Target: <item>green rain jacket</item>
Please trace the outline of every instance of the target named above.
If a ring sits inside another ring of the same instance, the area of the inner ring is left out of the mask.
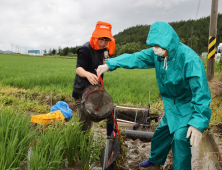
[[[131,69],[136,68],[146,69],[151,68],[155,68],[159,90],[163,101],[165,113],[164,116],[166,119],[171,133],[180,128],[189,125],[198,128],[202,133],[209,124],[212,110],[209,107],[211,100],[211,96],[203,63],[200,58],[192,49],[180,42],[178,35],[170,25],[164,22],[156,22],[151,25],[146,44],[150,46],[159,46],[167,50],[168,54],[167,59],[154,54],[153,49],[149,48],[133,54],[123,54],[115,58],[108,59],[106,62],[110,71],[114,70],[119,67]]]

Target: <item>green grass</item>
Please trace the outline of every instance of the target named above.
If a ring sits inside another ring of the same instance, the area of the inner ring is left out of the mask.
[[[47,58],[34,56],[1,54],[0,57],[0,81],[3,85],[7,85],[24,89],[37,89],[45,93],[50,94],[50,91],[57,93],[61,92],[70,94],[72,93],[74,78],[75,78],[76,60],[72,59]],[[140,106],[147,106],[149,99],[149,89],[152,96],[150,98],[151,102],[155,102],[159,96],[159,92],[158,88],[154,69],[135,69],[131,70],[127,69],[120,69],[120,68],[115,71],[105,73],[104,80],[105,88],[112,97],[115,104],[119,104],[136,105],[139,103]]]

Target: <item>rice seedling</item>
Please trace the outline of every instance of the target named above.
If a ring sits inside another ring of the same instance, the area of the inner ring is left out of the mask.
[[[84,133],[81,134],[80,139],[81,140],[80,147],[80,161],[81,169],[84,170],[92,169],[94,167],[99,164],[100,157],[99,159],[99,157],[101,153],[103,146],[105,142],[105,139],[98,135],[94,134],[94,132],[89,130]]]
[[[81,142],[81,136],[83,132],[82,131],[82,124],[78,123],[80,122],[74,118],[72,118],[66,125],[64,129],[64,134],[63,132],[64,138],[65,143],[64,141],[65,146],[64,151],[64,158],[66,158],[68,163],[69,168],[70,167],[74,167],[78,161],[79,159],[79,153]]]
[[[33,128],[32,127],[30,123],[30,117],[25,115],[20,114],[10,109],[5,109],[0,112],[0,165],[0,169],[15,169],[19,167],[23,164],[24,164],[29,147],[29,143],[33,140],[35,133],[36,132],[29,130]]]
[[[43,170],[47,169],[56,170],[61,168],[62,164],[64,161],[63,157],[64,153],[64,142],[62,134],[63,132],[63,126],[61,122],[54,122],[56,123],[52,125],[54,126],[49,126],[46,128],[42,128],[41,125],[38,125],[37,128],[39,132],[39,134],[34,143],[33,150],[30,155],[30,159],[28,162],[28,169],[37,170]]]
[[[35,144],[31,149],[30,147],[31,152],[29,156],[28,169],[38,170],[51,169],[51,170],[60,168],[66,159],[68,163],[68,166],[72,167],[76,166],[77,162],[80,164],[83,170],[87,170],[97,165],[99,161],[99,156],[101,152],[103,145],[105,141],[101,136],[97,136],[90,130],[85,133],[81,130],[83,125],[74,117],[74,119],[64,124],[56,122],[49,125],[43,127],[39,125],[37,128],[39,132],[38,136],[35,140]]]
[[[50,89],[53,91],[62,90],[67,92],[66,88],[72,89],[74,77],[73,78],[73,73],[75,73],[75,60],[67,59],[66,60],[62,59],[44,58],[38,57],[22,56],[24,55],[19,56],[13,55],[1,55],[1,60],[0,67],[3,68],[0,72],[5,74],[0,76],[0,80],[5,84],[12,86],[21,88],[30,89],[37,87],[42,90]]]
[[[1,84],[8,85],[25,89],[37,89],[42,92],[50,95],[51,90],[53,94],[62,93],[71,94],[72,92],[75,73],[76,60],[70,59],[48,58],[37,57],[21,55],[0,55],[1,60],[0,67],[1,67],[0,74],[0,78]],[[140,106],[147,106],[149,98],[149,90],[152,92],[150,97],[151,103],[156,101],[160,97],[158,88],[154,69],[135,69],[131,70],[118,68],[116,71],[110,72],[105,73],[104,78],[105,89],[113,97],[114,103],[119,104],[123,104],[136,105],[141,102]]]
[[[141,106],[147,106],[147,105],[149,101],[149,90],[150,92],[150,99],[152,103],[157,99],[160,97],[159,90],[157,84],[155,70],[153,69],[134,69],[132,70],[120,68],[113,72],[109,72],[105,73],[104,79],[104,83],[106,91],[111,95],[114,101],[114,103],[121,104],[133,105],[137,105],[139,102]]]

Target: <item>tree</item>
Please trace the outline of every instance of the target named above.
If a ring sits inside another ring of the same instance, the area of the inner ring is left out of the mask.
[[[64,48],[60,53],[60,56],[67,56],[69,52],[69,47]]]
[[[191,35],[196,36],[192,40],[192,49],[198,54],[208,51],[208,47],[209,31],[210,16],[206,17],[204,17],[197,20],[191,20],[191,19],[186,21],[182,20],[182,21],[173,22],[169,23],[174,29],[180,38],[180,41],[186,45],[191,45],[190,41],[191,31],[191,27],[193,27],[193,34]],[[150,25],[136,25],[138,26],[131,27],[124,30],[115,35],[114,36],[116,44],[117,45],[124,45],[128,43],[135,43],[139,42],[141,43],[141,47],[142,49],[147,48],[146,41],[147,37],[150,27]],[[220,43],[222,43],[222,14],[218,13],[217,39],[216,46]],[[116,51],[118,51],[118,48],[116,48]]]
[[[57,50],[53,48],[53,50],[51,52],[52,55],[55,55],[57,51]]]
[[[180,40],[181,43],[185,44],[185,40],[186,39],[182,38]]]
[[[131,54],[135,52],[138,52],[142,50],[140,44],[140,42],[135,43],[135,42],[131,43],[128,43],[124,45],[117,45],[114,55],[114,56],[118,56],[124,53],[128,53]]]
[[[44,54],[47,54],[47,50],[45,50],[47,49],[43,50]]]
[[[194,51],[198,51],[199,46],[198,48],[198,46],[199,38],[195,36],[192,36],[192,48]],[[189,37],[188,42],[191,42],[191,38],[190,39]]]
[[[51,47],[48,52],[49,55],[52,55],[52,52]]]
[[[58,48],[58,55],[60,55],[61,50],[62,50],[60,45]]]

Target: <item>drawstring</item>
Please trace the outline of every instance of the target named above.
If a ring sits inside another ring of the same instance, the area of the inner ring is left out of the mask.
[[[164,64],[163,69],[167,70],[168,66],[167,65],[167,60],[168,56],[164,58]]]

